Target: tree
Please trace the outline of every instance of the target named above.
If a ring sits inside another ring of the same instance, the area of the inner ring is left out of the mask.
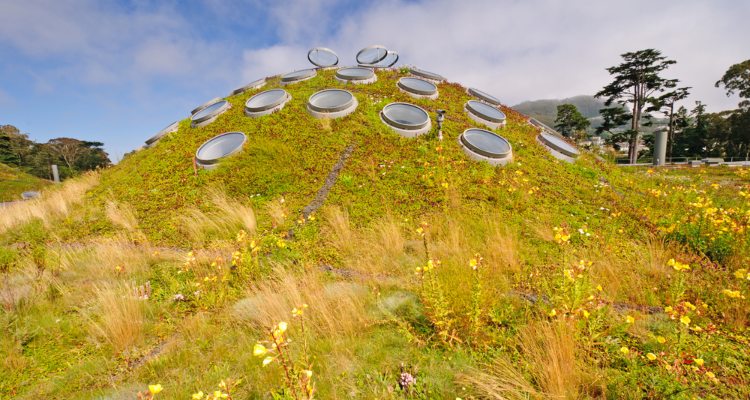
[[[728,97],[736,92],[743,100],[739,103],[739,107],[745,109],[750,109],[750,60],[746,60],[744,61],[730,66],[720,80],[715,83],[715,87],[724,86]]]
[[[596,128],[596,133],[599,137],[604,133],[609,133],[609,137],[606,142],[613,146],[616,150],[620,150],[617,144],[628,139],[629,135],[629,131],[622,132],[616,129],[624,124],[631,119],[631,115],[623,108],[619,107],[611,107],[599,110],[603,118],[602,124]]]
[[[571,104],[563,104],[557,106],[557,116],[555,122],[555,127],[564,137],[570,137],[577,133],[584,131],[590,126],[590,121],[581,114],[575,105]]]
[[[606,69],[610,74],[614,76],[614,80],[594,96],[606,98],[605,105],[611,109],[613,103],[618,104],[617,108],[626,107],[632,110],[630,117],[631,121],[631,127],[628,133],[629,138],[629,163],[635,163],[637,156],[637,149],[641,124],[644,108],[655,101],[655,95],[662,92],[666,89],[676,87],[676,81],[662,78],[659,74],[676,62],[661,55],[660,51],[653,49],[646,49],[633,52],[624,53],[620,56],[625,60],[621,64]]]
[[[675,103],[685,99],[689,94],[690,87],[680,87],[682,88],[677,88],[658,97],[647,111],[661,111],[668,117],[667,136],[667,157],[672,158],[672,151],[674,131],[675,115]],[[673,81],[677,83],[678,79]]]

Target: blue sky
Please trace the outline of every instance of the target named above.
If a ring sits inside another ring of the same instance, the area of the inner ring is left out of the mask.
[[[171,122],[188,116],[189,110],[211,98],[228,94],[232,89],[264,76],[307,67],[306,50],[317,45],[336,49],[344,64],[351,64],[358,49],[377,42],[402,53],[402,62],[438,72],[457,82],[489,91],[508,104],[538,98],[560,98],[594,93],[609,81],[605,68],[617,63],[621,53],[653,46],[679,62],[667,73],[695,89],[686,106],[700,99],[713,111],[735,107],[737,101],[712,86],[729,65],[750,58],[746,38],[750,36],[750,1],[636,1],[627,2],[534,0],[526,1],[415,1],[385,0],[374,2],[337,0],[297,1],[222,0],[174,1],[0,0],[0,124],[13,124],[39,142],[61,136],[102,141],[114,161]]]

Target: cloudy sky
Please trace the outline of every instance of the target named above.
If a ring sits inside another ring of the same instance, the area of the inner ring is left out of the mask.
[[[617,64],[621,53],[653,47],[679,62],[664,74],[694,88],[686,105],[702,100],[712,112],[735,107],[737,101],[712,85],[730,65],[749,58],[750,1],[602,1],[552,0],[422,1],[272,0],[135,1],[77,0],[0,0],[0,124],[13,124],[39,142],[61,136],[102,141],[114,161],[171,122],[185,117],[194,106],[260,77],[308,67],[306,51],[313,46],[327,46],[338,52],[343,64],[352,64],[357,50],[371,44],[382,44],[401,53],[400,64],[414,65],[442,74],[452,81],[486,90],[510,105],[526,100],[593,94],[609,81],[605,68]]]

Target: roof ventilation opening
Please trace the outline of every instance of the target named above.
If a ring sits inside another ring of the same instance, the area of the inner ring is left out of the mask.
[[[387,51],[386,56],[380,61],[376,63],[372,64],[368,64],[360,63],[360,66],[368,67],[373,68],[390,68],[398,62],[399,58],[399,54],[394,51]]]
[[[217,117],[232,107],[226,100],[223,100],[212,104],[204,108],[192,115],[191,120],[191,127],[195,128],[204,126],[209,124],[214,121]]]
[[[497,108],[486,103],[474,100],[469,100],[465,105],[465,109],[470,118],[477,122],[487,126],[491,129],[496,129],[506,125],[506,117],[504,113]]]
[[[378,45],[374,45],[361,49],[356,55],[356,60],[358,64],[363,65],[372,65],[377,64],[384,60],[388,55],[388,50],[384,46]]]
[[[332,67],[337,65],[339,61],[338,57],[334,51],[328,48],[322,47],[315,47],[309,51],[307,56],[309,61],[314,65],[321,68],[327,68]]]
[[[358,67],[345,67],[337,70],[335,78],[339,81],[344,83],[365,84],[373,83],[377,81],[377,77],[374,71],[370,68]]]
[[[253,117],[257,117],[271,114],[282,109],[287,102],[291,99],[289,93],[282,89],[270,89],[272,90],[267,90],[250,97],[245,103],[245,107],[244,112],[246,116]]]
[[[310,79],[316,76],[317,73],[315,69],[304,69],[285,74],[281,76],[281,84],[284,85],[292,84]]]
[[[349,91],[338,89],[326,89],[315,93],[308,100],[307,108],[309,113],[316,118],[339,118],[347,115],[351,113],[357,108],[358,104],[357,99]]]
[[[381,112],[381,120],[393,130],[402,136],[411,138],[428,132],[431,128],[431,121],[427,112],[418,106],[407,103],[396,102],[386,105]]]
[[[501,103],[499,99],[483,91],[474,88],[470,88],[466,90],[468,94],[477,98],[485,102],[495,106],[501,106]]]
[[[200,146],[195,155],[196,163],[201,167],[205,169],[213,169],[217,167],[220,160],[241,150],[246,140],[246,135],[241,132],[227,132],[214,137],[210,139]]]
[[[191,110],[190,114],[193,115],[205,108],[211,105],[221,101],[222,99],[217,97],[210,100],[200,105],[192,110]]]
[[[426,79],[434,83],[441,83],[447,79],[438,74],[420,69],[415,67],[410,69],[410,73],[421,78]]]
[[[571,163],[573,163],[580,154],[577,148],[565,140],[543,129],[542,132],[537,136],[537,140],[557,159]]]
[[[265,78],[261,78],[246,85],[236,89],[232,91],[231,95],[236,95],[244,93],[247,91],[261,88],[262,87],[266,84],[266,80]]]
[[[397,85],[401,91],[405,92],[411,96],[417,98],[423,98],[436,99],[438,96],[438,90],[436,85],[426,80],[412,77],[404,77],[399,79]]]
[[[147,147],[151,147],[163,137],[170,133],[176,132],[179,128],[179,121],[175,121],[160,131],[150,138],[145,141]]]
[[[493,165],[505,165],[513,160],[512,149],[510,143],[505,139],[487,130],[475,128],[471,128],[464,131],[458,138],[460,144],[466,154],[471,158],[477,161],[485,161]]]

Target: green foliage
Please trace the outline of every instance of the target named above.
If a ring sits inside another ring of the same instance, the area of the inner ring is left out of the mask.
[[[585,130],[590,126],[590,122],[579,112],[575,105],[571,104],[563,104],[557,106],[557,116],[555,120],[555,127],[563,136],[570,137],[574,136],[581,137],[585,136]]]
[[[676,61],[667,59],[660,51],[653,49],[647,49],[622,54],[623,63],[606,69],[613,77],[613,81],[596,94],[596,98],[605,98],[605,106],[610,107],[614,103],[632,110],[629,138],[630,147],[629,152],[630,163],[634,163],[637,157],[636,146],[641,128],[641,122],[645,115],[643,115],[644,108],[657,102],[657,95],[665,90],[676,86],[676,80],[668,80],[659,75]],[[615,118],[610,115],[613,122],[622,121],[622,113]]]

